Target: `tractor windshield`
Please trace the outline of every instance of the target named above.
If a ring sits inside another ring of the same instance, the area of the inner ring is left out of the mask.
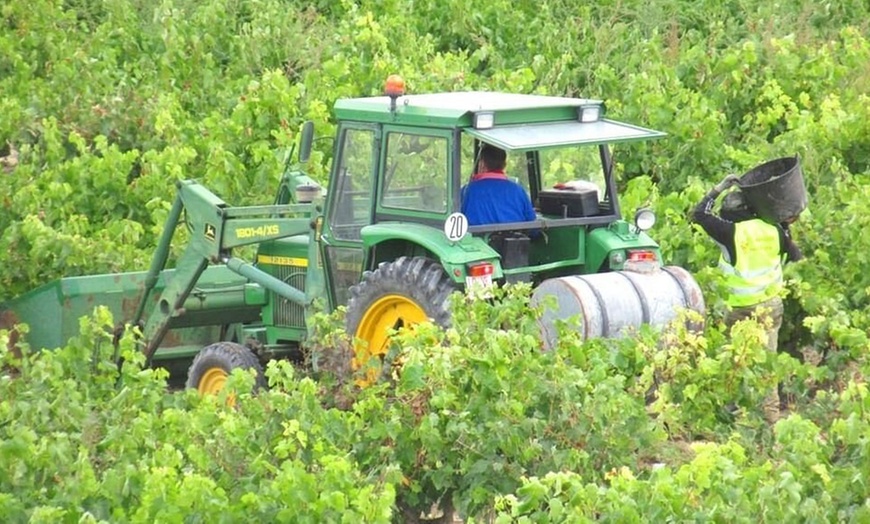
[[[605,159],[610,160],[605,146],[589,144],[527,151],[507,151],[505,173],[508,178],[521,185],[532,202],[538,220],[558,221],[562,219],[591,218],[603,219],[613,215],[612,188],[605,175]],[[462,185],[468,184],[474,172],[482,141],[465,137],[462,144]],[[550,200],[555,192],[562,194],[569,192],[583,198],[587,205],[582,212],[571,209],[559,209],[560,203],[551,204]]]
[[[561,187],[565,184],[593,188],[597,191],[599,199],[606,199],[606,181],[599,147],[594,146],[549,149],[538,152],[520,152],[507,154],[505,173],[511,179],[523,186],[527,193],[534,196],[542,189]],[[476,149],[471,140],[464,140],[463,145],[462,162],[463,184],[467,182],[474,170],[476,159]],[[536,171],[535,166],[539,166]]]
[[[590,146],[566,148],[544,150],[539,153],[539,161],[541,181],[541,189],[564,188],[570,188],[576,190],[587,189],[595,192],[598,200],[604,200],[607,196],[605,176],[599,147]]]

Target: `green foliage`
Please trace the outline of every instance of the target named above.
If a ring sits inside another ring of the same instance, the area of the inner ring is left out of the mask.
[[[363,473],[346,446],[362,423],[353,413],[319,408],[318,386],[309,379],[300,379],[286,362],[270,368],[268,375],[274,389],[254,397],[247,393],[253,384],[253,376],[235,373],[221,397],[200,397],[193,391],[174,393],[167,390],[165,370],[143,369],[144,360],[131,333],[121,340],[118,350],[125,361],[120,370],[115,363],[111,332],[112,320],[106,310],[98,310],[93,320],[82,319],[81,336],[55,352],[27,352],[18,360],[7,349],[8,333],[0,331],[0,348],[3,365],[15,365],[16,375],[5,372],[0,382],[0,510],[7,522],[47,519],[63,522],[184,522],[192,520],[215,522],[264,521],[321,522],[389,522],[395,495],[396,475],[387,468]],[[226,397],[232,394],[237,400],[235,408],[226,407]]]
[[[402,369],[395,381],[395,403],[381,416],[394,456],[407,480],[407,488],[399,493],[401,502],[411,507],[424,508],[439,500],[452,502],[461,512],[475,514],[487,508],[495,494],[511,492],[520,477],[564,469],[585,472],[585,478],[600,480],[611,467],[639,461],[665,437],[647,415],[643,399],[631,395],[625,387],[632,379],[615,369],[611,348],[603,343],[582,344],[571,340],[554,352],[542,352],[537,327],[528,311],[528,287],[518,286],[498,291],[492,301],[465,301],[457,294],[454,303],[454,326],[444,333],[430,325],[399,335]],[[374,426],[365,438],[377,437],[380,433]]]
[[[636,339],[582,344],[569,339],[553,352],[541,353],[524,291],[514,288],[490,303],[456,304],[459,320],[445,333],[427,325],[402,336],[394,359],[405,364],[390,383],[361,391],[353,388],[347,343],[333,333],[310,379],[282,362],[268,369],[272,390],[254,397],[242,393],[251,377],[233,376],[238,407],[184,393],[167,394],[165,373],[143,368],[132,337],[121,342],[126,365],[117,371],[105,313],[82,325],[82,336],[55,353],[26,353],[18,362],[8,349],[9,334],[0,334],[5,369],[0,377],[0,511],[8,521],[341,521],[385,522],[439,500],[473,516],[507,522],[707,520],[722,521],[863,521],[867,519],[867,352],[869,271],[861,254],[870,251],[866,177],[870,174],[870,50],[867,2],[698,2],[683,0],[582,3],[551,0],[534,3],[460,0],[168,1],[12,1],[0,10],[0,302],[60,276],[143,269],[150,258],[179,179],[196,177],[230,203],[268,203],[304,120],[314,120],[319,138],[332,135],[331,106],[340,97],[378,94],[388,73],[401,73],[411,92],[463,89],[504,90],[602,98],[612,117],[667,131],[668,137],[646,146],[627,144],[614,149],[624,212],[649,204],[660,218],[653,232],[668,262],[689,268],[700,282],[710,311],[705,332],[641,333]],[[820,355],[818,367],[762,351],[759,328],[749,321],[726,340],[719,324],[723,311],[716,247],[689,219],[689,212],[713,183],[775,157],[800,155],[811,207],[791,229],[807,260],[786,267],[787,313],[781,339],[791,355]],[[777,378],[794,413],[771,430],[759,419],[758,400]],[[307,167],[312,177],[325,183],[333,143],[322,140]]]
[[[651,520],[694,520],[699,518],[732,522],[750,522],[759,518],[774,521],[819,521],[840,520],[861,521],[870,515],[865,496],[865,473],[858,463],[843,459],[820,436],[820,429],[811,422],[796,415],[779,422],[775,427],[777,450],[770,459],[753,457],[744,446],[735,441],[725,443],[695,442],[690,446],[695,457],[677,469],[659,465],[641,477],[626,467],[612,473],[606,486],[591,484],[575,473],[554,472],[542,477],[526,478],[516,493],[499,498],[496,503],[498,514],[494,522],[643,522]]]

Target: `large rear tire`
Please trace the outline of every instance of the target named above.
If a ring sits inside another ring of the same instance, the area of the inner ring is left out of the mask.
[[[194,359],[189,369],[186,387],[196,389],[202,394],[216,394],[223,389],[228,378],[234,369],[255,369],[257,374],[255,388],[267,387],[262,367],[258,359],[249,348],[233,342],[218,342],[202,349]]]
[[[391,330],[403,328],[428,320],[439,326],[446,327],[450,325],[449,296],[456,288],[440,264],[430,259],[422,257],[401,257],[392,262],[381,263],[375,271],[365,271],[360,283],[351,288],[347,309],[346,323],[347,331],[353,338],[354,357],[353,364],[355,370],[369,365],[372,358],[382,359],[387,355],[391,341],[389,334]],[[379,373],[379,366],[371,366],[360,384],[364,385],[375,381]]]

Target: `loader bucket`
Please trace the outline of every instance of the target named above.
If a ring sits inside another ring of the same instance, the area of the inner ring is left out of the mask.
[[[19,334],[14,330],[15,324],[24,323],[30,327],[25,341],[33,349],[53,349],[64,346],[69,339],[79,334],[79,318],[92,314],[98,305],[109,308],[117,327],[134,318],[144,287],[146,272],[123,273],[63,278],[47,284],[0,306],[0,329],[11,329],[10,346],[19,341]],[[211,266],[205,270],[184,306],[185,314],[174,320],[154,359],[189,357],[203,347],[220,340],[222,325],[259,319],[260,305],[245,304],[247,280],[223,266]],[[166,282],[174,274],[172,269],[161,273],[152,297],[155,303]]]

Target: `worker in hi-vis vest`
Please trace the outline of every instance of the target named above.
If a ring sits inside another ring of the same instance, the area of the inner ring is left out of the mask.
[[[790,236],[788,227],[797,217],[780,224],[772,224],[759,218],[745,201],[740,191],[733,191],[724,197],[719,216],[712,212],[715,201],[722,192],[736,184],[739,179],[736,175],[730,175],[709,191],[694,209],[692,218],[721,248],[719,267],[725,276],[729,294],[726,301],[729,308],[725,321],[729,329],[737,322],[755,315],[767,328],[767,348],[776,353],[778,345],[778,332],[782,324],[783,308],[782,296],[783,284],[783,263],[800,260],[803,256]],[[772,421],[778,419],[780,406],[777,388],[765,399],[763,408],[766,417]]]

